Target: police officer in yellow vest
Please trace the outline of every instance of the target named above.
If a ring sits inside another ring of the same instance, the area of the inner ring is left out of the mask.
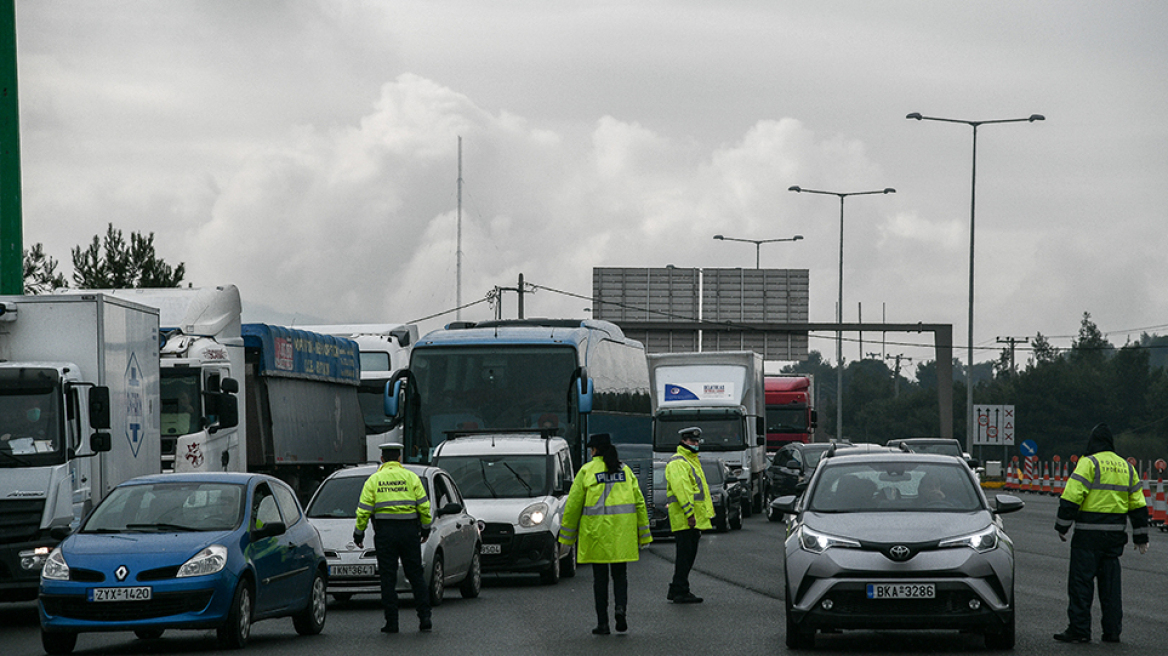
[[[1130,464],[1115,453],[1112,434],[1106,424],[1098,424],[1092,431],[1084,456],[1080,458],[1061,496],[1055,528],[1064,542],[1067,530],[1074,524],[1068,580],[1068,627],[1053,637],[1060,642],[1090,643],[1093,584],[1097,578],[1102,615],[1102,639],[1106,642],[1118,642],[1122,626],[1121,578],[1119,558],[1127,541],[1126,524],[1131,521],[1134,545],[1142,554],[1147,552],[1149,539],[1147,509],[1140,478]]]
[[[702,430],[693,426],[679,431],[679,444],[676,455],[668,462],[665,472],[667,491],[668,510],[672,532],[675,539],[676,553],[674,575],[669,587],[667,599],[679,604],[700,603],[704,600],[693,594],[690,589],[688,577],[695,561],[702,530],[710,530],[714,510],[708,484],[703,473],[698,453]]]
[[[381,631],[385,633],[398,633],[397,597],[396,590],[399,557],[405,574],[411,585],[421,632],[429,632],[432,627],[429,593],[422,567],[421,542],[426,540],[430,532],[431,512],[428,496],[418,476],[400,463],[403,446],[399,440],[380,445],[382,465],[364,484],[356,514],[356,525],[353,538],[357,548],[363,548],[364,534],[367,524],[372,517],[385,623]]]
[[[615,627],[618,632],[627,631],[627,563],[639,560],[638,549],[652,542],[646,503],[633,470],[621,462],[608,433],[591,435],[587,446],[591,449],[592,460],[581,468],[574,480],[564,510],[558,540],[565,545],[577,544],[577,560],[581,563],[591,563],[594,576],[594,599],[598,623],[593,633],[599,635],[610,634],[608,618],[608,582],[610,574],[613,582]]]

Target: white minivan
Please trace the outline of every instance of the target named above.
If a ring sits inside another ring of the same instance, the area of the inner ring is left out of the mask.
[[[556,584],[561,576],[573,577],[576,569],[575,546],[570,547],[560,544],[557,539],[564,507],[573,479],[572,462],[567,442],[563,438],[531,432],[453,435],[437,446],[433,454],[433,464],[447,471],[454,479],[462,493],[468,512],[481,522],[481,564],[483,572],[538,572],[544,584]]]

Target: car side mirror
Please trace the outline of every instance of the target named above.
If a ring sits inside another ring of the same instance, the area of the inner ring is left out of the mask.
[[[798,494],[804,493],[808,487],[808,481],[803,481],[796,484],[796,490]]]
[[[451,515],[461,513],[463,510],[463,505],[457,502],[449,502],[439,510],[439,516]]]
[[[1023,509],[1026,503],[1017,496],[1000,494],[995,496],[995,513],[1000,515],[1015,512]]]
[[[801,470],[801,466],[799,461],[793,459],[788,461],[785,467],[788,469],[797,470]]]
[[[252,530],[252,539],[257,540],[269,537],[283,535],[287,530],[286,525],[282,522],[274,521],[266,524],[262,527]]]
[[[787,495],[774,499],[770,504],[770,508],[777,513],[788,515],[795,514],[795,508],[797,497],[793,495]]]

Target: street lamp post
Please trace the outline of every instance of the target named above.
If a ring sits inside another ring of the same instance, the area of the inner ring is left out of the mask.
[[[748,243],[752,243],[756,245],[756,269],[760,269],[760,248],[762,244],[766,243],[781,242],[796,241],[804,239],[802,235],[796,235],[790,238],[782,238],[758,240],[736,238],[720,235],[716,235],[712,238],[716,240],[732,241],[736,241]]]
[[[895,193],[896,189],[888,188],[877,190],[854,192],[841,192],[806,189],[796,186],[792,186],[788,189],[793,192],[829,195],[838,197],[840,202],[840,236],[839,259],[838,294],[836,318],[837,324],[842,324],[843,292],[844,219],[844,201],[846,197],[857,195],[882,194]],[[843,368],[842,357],[842,328],[837,330],[837,397],[836,430],[837,438],[843,439],[842,424],[842,400],[843,396],[842,373]]]
[[[966,412],[967,424],[966,449],[973,454],[973,437],[976,431],[973,409],[974,325],[974,256],[975,232],[976,172],[977,164],[977,132],[979,126],[989,124],[1044,121],[1045,117],[1036,113],[1026,118],[1004,119],[974,121],[926,116],[915,112],[907,115],[906,119],[935,121],[964,124],[972,127],[972,155],[971,180],[970,225],[968,314],[967,356],[966,371]]]

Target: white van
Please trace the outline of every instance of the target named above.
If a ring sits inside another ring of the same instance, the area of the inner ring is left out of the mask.
[[[567,442],[562,438],[531,432],[501,434],[452,435],[437,446],[433,454],[433,465],[446,470],[454,479],[462,493],[468,512],[482,523],[481,567],[483,572],[538,572],[544,584],[556,584],[561,576],[573,577],[576,569],[576,546],[568,547],[560,544],[557,539],[567,498],[573,479],[572,463]]]

